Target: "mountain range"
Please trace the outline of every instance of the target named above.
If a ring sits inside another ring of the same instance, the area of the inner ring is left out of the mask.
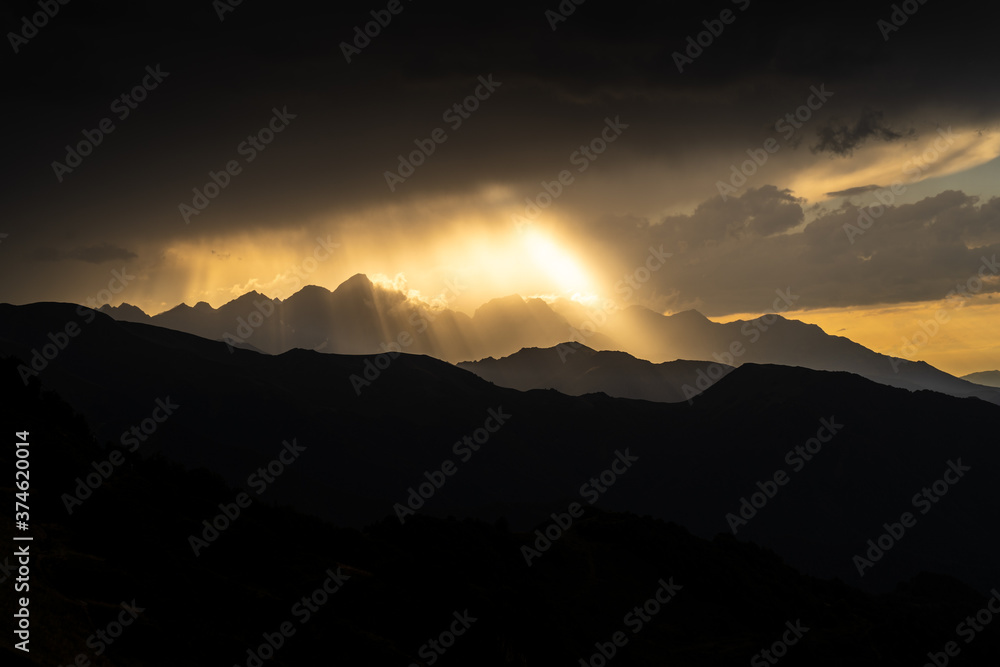
[[[119,320],[151,324],[271,354],[280,354],[296,348],[343,354],[375,354],[392,351],[426,355],[454,363],[511,356],[523,348],[550,348],[571,340],[598,351],[620,351],[654,363],[688,360],[712,362],[711,376],[720,377],[728,369],[748,362],[850,372],[883,384],[911,390],[928,389],[959,397],[973,396],[1000,405],[1000,388],[955,377],[921,361],[912,361],[880,354],[844,337],[829,335],[817,326],[771,314],[752,320],[717,323],[692,310],[667,316],[636,305],[619,310],[596,310],[568,300],[546,301],[514,295],[486,302],[470,316],[447,308],[434,308],[408,298],[404,293],[374,283],[359,273],[332,291],[309,285],[282,302],[252,291],[216,309],[201,301],[192,308],[184,304],[150,317],[132,305],[102,306],[101,311]],[[590,380],[579,386],[623,396],[611,380],[604,388]],[[554,386],[555,379],[527,384],[522,376],[512,385],[520,388]],[[661,400],[682,400],[667,386],[654,394]],[[513,381],[518,371],[503,371]]]
[[[411,299],[401,292],[375,284],[363,274],[357,274],[332,291],[314,285],[306,286],[285,300],[272,299],[257,292],[249,292],[215,310],[204,301],[192,307],[182,304],[152,317],[128,303],[114,308],[105,304],[100,310],[119,320],[152,324],[271,354],[278,354],[297,348],[344,354],[378,353],[390,349],[428,355],[450,361],[458,361],[496,354],[509,354],[532,344],[555,345],[570,337],[569,323],[540,299],[523,299],[517,295],[492,300],[475,311],[472,317],[446,308],[435,308]],[[602,337],[604,344],[612,342]]]
[[[267,490],[269,500],[344,526],[359,528],[388,517],[406,523],[415,516],[466,517],[493,522],[503,516],[514,530],[542,530],[573,503],[671,520],[706,539],[723,532],[770,548],[799,570],[818,577],[837,577],[856,587],[884,591],[924,571],[951,575],[984,592],[1000,578],[996,560],[1000,534],[989,518],[1000,512],[1000,499],[991,491],[1000,469],[1000,453],[993,445],[1000,408],[982,400],[888,387],[850,373],[743,363],[689,402],[667,403],[614,398],[603,393],[569,396],[554,390],[521,391],[500,387],[454,365],[422,355],[339,355],[299,349],[271,356],[152,325],[116,321],[105,315],[68,304],[0,305],[0,354],[18,359],[18,374],[57,392],[83,417],[99,442],[133,456],[130,436],[140,424],[154,427],[137,448],[138,456],[160,456],[191,469],[208,468],[233,487],[255,489],[254,474],[294,443],[306,449]],[[918,521],[874,567],[858,568],[857,561],[906,510],[917,514],[913,496],[955,475],[952,465],[970,467]],[[164,404],[179,406],[161,424],[149,418]]]

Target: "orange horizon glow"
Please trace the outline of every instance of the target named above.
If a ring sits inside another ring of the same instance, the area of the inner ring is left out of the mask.
[[[365,274],[377,285],[400,291],[411,300],[432,308],[445,308],[471,315],[486,302],[514,294],[575,303],[588,308],[607,300],[623,307],[615,288],[613,261],[574,229],[576,222],[553,207],[526,219],[524,200],[512,186],[491,183],[465,195],[441,195],[412,202],[393,202],[306,221],[301,226],[279,230],[258,229],[215,235],[204,232],[165,243],[135,241],[137,258],[125,264],[138,278],[110,299],[111,305],[132,304],[153,316],[183,303],[190,305],[203,301],[216,308],[252,290],[284,300],[308,284],[332,290],[357,273]],[[817,325],[831,335],[842,335],[880,353],[922,360],[956,376],[1000,367],[1000,350],[989,333],[1000,329],[1000,310],[989,296],[979,296],[959,309],[949,308],[951,318],[925,343],[905,351],[906,341],[921,332],[920,325],[943,307],[939,301],[793,311],[782,315]],[[883,183],[900,173],[900,158],[916,154],[934,141],[933,135],[902,150],[882,145],[860,152],[846,174],[847,163],[822,161],[803,173],[794,190],[811,201],[824,200],[827,191],[870,182]],[[968,130],[956,130],[952,147],[922,175],[926,178],[968,169],[1000,154],[1000,134],[975,135]],[[108,266],[83,268],[73,300],[84,303],[107,283]],[[720,322],[753,318],[760,314],[735,313],[711,319]],[[653,297],[644,291],[638,299]]]
[[[975,372],[1000,369],[1000,348],[997,344],[995,332],[1000,330],[1000,298],[992,298],[990,294],[970,297],[963,306],[956,301],[942,300],[900,304],[790,311],[779,313],[782,317],[817,325],[827,334],[845,337],[876,352],[915,361],[920,360],[955,376],[962,376]],[[710,318],[717,323],[758,318],[762,313],[740,313]]]

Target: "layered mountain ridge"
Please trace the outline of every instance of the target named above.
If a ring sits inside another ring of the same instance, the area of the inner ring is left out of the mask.
[[[0,305],[0,356],[14,357],[20,377],[55,390],[85,419],[99,441],[118,447],[163,404],[177,406],[139,446],[136,456],[159,455],[191,468],[208,467],[230,484],[247,488],[249,476],[279,456],[287,441],[305,449],[268,488],[268,499],[346,526],[361,527],[390,515],[408,523],[407,506],[416,515],[469,517],[492,521],[505,516],[518,531],[540,528],[574,502],[674,521],[702,538],[731,532],[770,548],[808,575],[838,578],[859,587],[883,591],[923,571],[946,573],[986,592],[1000,576],[993,554],[1000,548],[1000,535],[989,519],[1000,511],[993,485],[1000,472],[1000,454],[993,445],[1000,408],[980,400],[888,387],[848,373],[744,362],[689,402],[668,403],[610,397],[602,392],[573,397],[553,390],[520,391],[501,387],[446,362],[420,355],[340,355],[300,349],[269,356],[161,327],[124,322],[69,304]],[[907,510],[919,518],[888,555],[859,572],[856,558]],[[924,514],[911,499],[923,489],[937,489],[953,468],[968,469]],[[623,456],[635,463],[600,490],[591,484]],[[412,496],[431,477],[446,480],[419,503]]]
[[[748,362],[850,372],[883,384],[911,390],[928,389],[960,397],[972,396],[1000,405],[1000,389],[953,376],[922,362],[882,355],[846,338],[825,333],[820,327],[769,313],[753,320],[715,323],[693,309],[666,316],[636,305],[612,312],[589,309],[575,302],[528,299],[515,295],[494,299],[478,308],[472,316],[445,308],[435,308],[409,298],[401,292],[378,285],[359,273],[331,291],[311,284],[283,301],[252,291],[216,309],[200,304],[195,307],[183,305],[151,317],[131,305],[103,306],[99,310],[119,320],[151,324],[226,342],[231,346],[278,354],[297,348],[344,354],[375,354],[389,351],[423,354],[454,363],[506,357],[526,348],[551,348],[571,340],[597,351],[621,351],[655,364],[683,360],[710,362],[712,376]],[[664,390],[664,399],[681,400],[675,392]],[[538,383],[510,385],[540,387]]]

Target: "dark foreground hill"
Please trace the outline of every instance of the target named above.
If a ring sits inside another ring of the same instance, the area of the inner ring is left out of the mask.
[[[1000,581],[996,483],[1000,469],[995,433],[1000,408],[982,401],[886,387],[850,374],[744,363],[688,405],[618,399],[599,394],[574,397],[551,391],[522,392],[498,387],[450,364],[417,355],[347,356],[295,350],[279,356],[263,355],[154,326],[126,323],[68,305],[0,306],[0,352],[28,361],[18,374],[34,379],[31,359],[35,357],[39,381],[59,392],[86,419],[99,441],[122,447],[128,464],[154,453],[189,467],[205,467],[249,493],[355,529],[390,516],[409,522],[420,516],[470,517],[491,522],[504,516],[515,531],[543,527],[573,503],[672,521],[707,539],[723,532],[764,545],[807,574],[836,577],[869,590],[887,590],[922,571],[952,575],[985,593]],[[77,324],[76,336],[58,337],[69,322]],[[79,497],[75,483],[58,492]],[[220,490],[216,504],[233,500]]]
[[[732,367],[713,362],[680,360],[655,364],[619,351],[597,351],[581,344],[572,341],[550,348],[525,348],[514,354],[500,359],[489,358],[471,362],[461,362],[458,366],[498,385],[526,391],[532,389],[555,389],[563,393],[576,396],[601,392],[611,396],[665,402],[678,402],[686,400],[701,392],[700,387],[707,387],[731,371]]]
[[[506,524],[416,516],[403,526],[391,516],[359,530],[340,528],[262,500],[243,508],[198,556],[190,546],[190,535],[203,529],[202,520],[239,493],[206,470],[186,470],[159,457],[138,458],[121,467],[72,515],[65,511],[59,494],[95,462],[109,459],[81,418],[53,393],[41,393],[36,379],[22,384],[14,362],[0,362],[6,432],[29,431],[32,505],[30,570],[31,652],[17,651],[10,631],[0,641],[4,666],[91,664],[100,666],[365,664],[375,666],[605,664],[612,654],[615,665],[744,665],[780,655],[784,665],[914,665],[956,640],[956,624],[985,605],[985,596],[947,578],[922,574],[887,594],[872,596],[842,583],[803,576],[769,552],[727,536],[708,541],[661,520],[590,509],[529,568],[520,549],[533,535],[510,531]],[[1000,651],[996,628],[989,628],[960,649],[967,664],[991,664]],[[0,449],[3,469],[14,470],[13,448]],[[10,557],[1,563],[7,584],[14,578]],[[3,608],[13,609],[11,587],[3,586]],[[15,532],[9,515],[3,514],[3,531]],[[14,490],[6,479],[0,487],[8,499]]]

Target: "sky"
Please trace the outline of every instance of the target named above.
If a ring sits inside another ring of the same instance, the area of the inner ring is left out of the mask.
[[[333,288],[356,273],[469,313],[487,300],[511,294],[644,305],[666,314],[692,308],[721,321],[767,312],[779,288],[799,295],[793,316],[882,352],[928,361],[956,375],[1000,367],[1000,350],[990,337],[999,323],[1000,270],[991,260],[1000,248],[1000,90],[992,20],[958,2],[838,3],[802,9],[747,0],[689,4],[678,10],[650,2],[515,2],[471,8],[467,3],[242,3],[65,3],[44,17],[39,2],[6,2],[0,13],[5,100],[4,193],[0,208],[0,301],[19,304],[43,301],[133,303],[152,315],[182,302],[220,305],[252,289],[282,299],[307,283]],[[932,319],[940,326],[921,343]]]

